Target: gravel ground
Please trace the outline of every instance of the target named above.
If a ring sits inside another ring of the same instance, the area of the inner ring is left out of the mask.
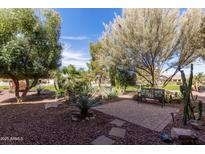
[[[93,110],[95,118],[88,121],[84,121],[76,122],[71,120],[71,113],[77,110],[75,107],[69,106],[66,104],[61,105],[59,108],[54,108],[46,110],[44,108],[44,104],[47,103],[52,102],[51,95],[44,95],[40,97],[35,95],[34,93],[29,93],[23,104],[16,104],[14,98],[11,97],[14,96],[5,92],[4,93],[3,97],[0,98],[0,144],[66,144],[90,144],[93,140],[102,135],[104,135],[114,140],[115,140],[115,144],[164,144],[160,140],[158,133],[137,125],[127,122],[121,127],[127,129],[126,134],[124,139],[117,138],[112,136],[108,136],[109,132],[114,125],[110,124],[111,121],[115,119],[115,117],[101,113],[101,112]],[[7,94],[8,97],[4,96]]]
[[[77,108],[64,104],[56,108],[45,110],[44,108],[44,104],[53,101],[50,97],[46,95],[42,96],[38,99],[36,99],[37,95],[33,94],[28,96],[25,103],[21,104],[15,104],[14,102],[7,104],[12,98],[7,100],[0,103],[0,144],[40,144],[51,145],[64,144],[68,145],[85,144],[90,144],[93,140],[102,135],[104,135],[116,141],[114,144],[166,144],[160,140],[160,133],[131,123],[127,122],[120,128],[126,129],[126,134],[124,139],[116,138],[118,137],[108,136],[109,132],[114,125],[110,124],[110,122],[117,118],[112,116],[104,114],[98,111],[93,110],[95,118],[88,121],[75,122],[71,120],[71,113]],[[163,130],[166,132],[170,132],[170,128],[174,125],[170,124]],[[178,119],[176,125],[180,125],[180,114]]]
[[[75,122],[71,120],[71,112],[77,110],[73,107],[69,107],[66,105],[61,105],[58,109],[54,109],[44,110],[44,104],[23,104],[21,105],[6,105],[0,108],[0,144],[89,144],[96,138],[101,135],[105,135],[115,140],[116,140],[115,144],[164,144],[160,141],[158,133],[150,130],[127,122],[122,128],[126,128],[127,133],[124,139],[121,139],[109,136],[108,134],[111,129],[113,125],[108,123],[115,119],[115,117],[109,116],[97,111],[93,111],[96,116],[94,120]]]
[[[175,116],[174,120],[175,121],[170,123],[164,128],[163,132],[169,133],[170,134],[172,126],[173,127],[188,129],[191,129],[196,135],[198,139],[200,138],[202,139],[203,137],[203,141],[201,140],[197,140],[197,142],[192,144],[200,144],[205,145],[205,130],[200,130],[196,129],[191,125],[190,125],[188,121],[188,123],[185,127],[183,124],[183,107],[181,103],[180,108],[180,112]],[[183,144],[182,142],[178,141],[177,141],[173,144]],[[202,118],[203,123],[205,123],[205,117]],[[205,111],[205,105],[203,105],[203,111]]]

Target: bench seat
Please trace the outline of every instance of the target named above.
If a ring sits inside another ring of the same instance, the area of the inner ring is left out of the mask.
[[[139,103],[143,101],[143,99],[150,98],[148,99],[153,99],[157,100],[161,103],[162,107],[165,105],[164,100],[165,95],[165,91],[164,89],[150,88],[142,88],[140,92],[138,92],[139,99],[138,103]]]

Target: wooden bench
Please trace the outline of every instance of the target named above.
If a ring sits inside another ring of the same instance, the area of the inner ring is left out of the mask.
[[[149,98],[150,99],[155,99],[159,101],[161,103],[162,107],[165,105],[164,100],[165,95],[165,91],[164,89],[148,88],[142,88],[140,92],[138,92],[139,101],[137,102],[139,103],[143,101],[143,99]]]

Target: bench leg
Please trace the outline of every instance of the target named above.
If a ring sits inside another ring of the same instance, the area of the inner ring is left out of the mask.
[[[160,101],[162,105],[162,109],[163,108],[165,104],[164,105],[164,100],[163,99]]]
[[[138,103],[142,103],[143,98],[140,96],[138,102]]]

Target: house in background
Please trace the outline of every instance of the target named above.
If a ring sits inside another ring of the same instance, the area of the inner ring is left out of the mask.
[[[170,81],[175,82],[182,82],[181,75],[177,74],[172,78],[172,80]]]
[[[178,84],[181,83],[182,83],[181,75],[180,74],[176,74],[171,80],[170,82],[174,82]],[[161,84],[172,75],[162,75],[161,74],[159,83]]]

